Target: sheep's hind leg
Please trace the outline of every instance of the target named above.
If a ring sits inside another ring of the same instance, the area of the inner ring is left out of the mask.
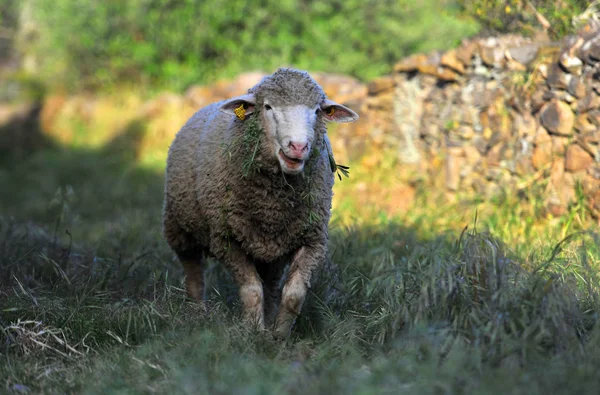
[[[204,300],[204,261],[205,259],[201,253],[195,258],[185,257],[179,257],[184,269],[185,277],[185,284],[188,295],[196,301],[201,302]]]
[[[188,295],[195,300],[199,302],[203,301],[204,293],[204,258],[203,249],[198,245],[197,241],[192,235],[181,228],[176,220],[170,215],[172,208],[167,204],[165,210],[165,215],[163,221],[163,232],[166,240],[171,248],[176,254],[184,269],[185,277],[185,285]]]

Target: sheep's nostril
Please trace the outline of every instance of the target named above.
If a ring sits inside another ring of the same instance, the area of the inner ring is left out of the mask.
[[[302,155],[303,152],[308,150],[308,143],[303,143],[290,141],[288,145],[288,146],[293,153],[297,155]]]

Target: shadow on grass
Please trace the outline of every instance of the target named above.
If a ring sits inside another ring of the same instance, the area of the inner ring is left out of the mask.
[[[4,236],[0,242],[0,290],[19,279],[27,286],[44,287],[62,278],[68,283],[89,282],[103,289],[110,288],[122,294],[148,287],[146,277],[164,275],[171,266],[171,256],[163,241],[160,233],[164,175],[141,167],[135,164],[145,126],[137,121],[131,123],[107,145],[98,150],[65,148],[47,140],[39,126],[39,110],[29,114],[32,118],[25,121],[20,116],[0,128],[6,136],[22,136],[8,144],[14,150],[6,152],[0,165],[0,194],[0,231]],[[49,288],[54,292],[69,293],[69,288],[56,286]],[[76,271],[72,278],[67,278],[72,270]]]
[[[213,262],[206,273],[210,296],[206,312],[187,300],[180,286],[182,271],[160,235],[163,175],[136,165],[143,124],[133,123],[101,150],[73,149],[43,144],[44,149],[22,149],[0,167],[0,185],[11,186],[0,191],[0,339],[4,345],[0,352],[12,357],[10,380],[43,389],[43,384],[32,384],[40,372],[26,369],[26,364],[41,356],[71,370],[91,353],[127,353],[134,345],[155,344],[152,353],[165,353],[174,339],[201,332],[211,353],[226,353],[233,365],[237,355],[247,353],[267,364],[281,357],[288,364],[300,357],[279,354],[277,343],[240,326],[235,309],[235,287],[221,266]],[[566,364],[578,358],[591,358],[590,367],[600,356],[593,344],[597,338],[598,278],[590,263],[588,246],[599,243],[594,233],[562,243],[543,257],[514,256],[502,242],[487,234],[474,231],[422,239],[419,229],[392,222],[380,227],[343,228],[331,224],[330,259],[320,272],[293,333],[296,341],[320,344],[324,354],[304,345],[305,358],[342,359],[351,355],[355,364],[371,363],[371,358],[393,356],[400,362],[408,348],[415,361],[429,371],[460,353],[469,354],[469,372],[501,366],[525,367],[534,360],[560,358]],[[80,378],[71,382],[71,390],[86,380]],[[419,344],[418,350],[407,345],[414,340]],[[391,370],[399,367],[387,359]],[[187,348],[180,350],[183,356],[190,353]],[[215,370],[212,380],[222,377]],[[131,363],[122,363],[124,373]],[[34,137],[40,129],[32,126]],[[57,379],[64,385],[66,375]],[[176,361],[179,355],[166,355]]]

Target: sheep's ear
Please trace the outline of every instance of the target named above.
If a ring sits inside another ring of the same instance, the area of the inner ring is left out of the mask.
[[[248,95],[239,96],[228,100],[220,106],[219,110],[227,114],[237,116],[240,120],[244,120],[246,116],[251,115],[254,111],[256,102],[255,98],[253,94],[246,94]]]
[[[345,123],[352,122],[356,121],[359,117],[355,112],[348,108],[344,106],[334,102],[330,100],[324,100],[321,104],[321,109],[323,112],[325,120],[332,122]]]

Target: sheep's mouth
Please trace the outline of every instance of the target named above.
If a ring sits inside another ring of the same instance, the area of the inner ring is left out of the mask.
[[[301,168],[304,163],[304,160],[295,158],[288,157],[280,148],[279,152],[279,156],[290,170],[296,170],[300,168]]]

